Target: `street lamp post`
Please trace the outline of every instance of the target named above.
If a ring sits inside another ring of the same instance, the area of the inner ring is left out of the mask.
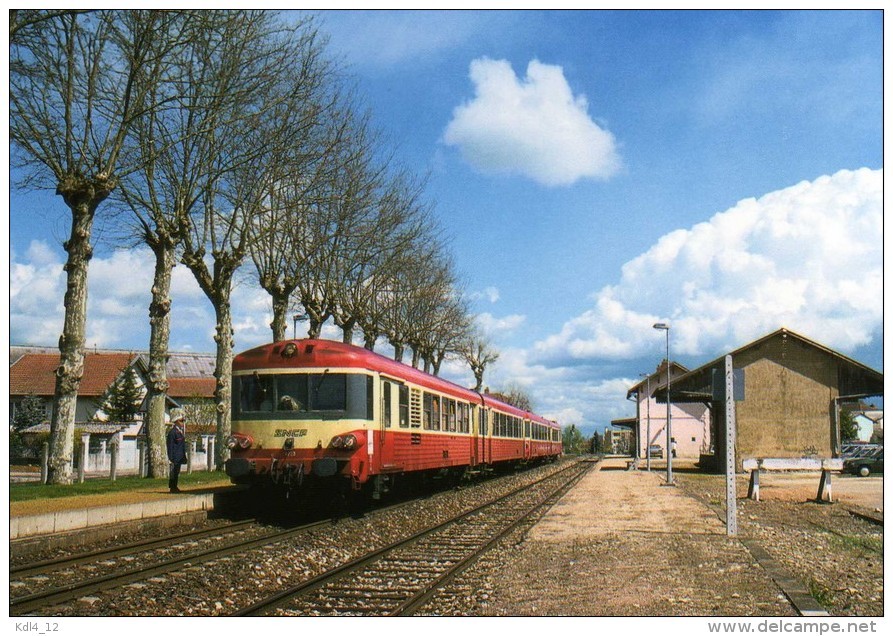
[[[297,339],[297,335],[296,330],[298,321],[302,321],[307,319],[307,314],[303,313],[296,313],[293,317],[293,339]]]
[[[670,325],[666,323],[657,323],[652,326],[657,330],[662,330],[666,332],[666,353],[667,375],[667,402],[666,425],[666,440],[667,466],[666,485],[673,485],[672,464],[673,459],[671,446],[672,440],[671,405],[670,393],[671,379],[671,375],[669,349],[669,337]]]

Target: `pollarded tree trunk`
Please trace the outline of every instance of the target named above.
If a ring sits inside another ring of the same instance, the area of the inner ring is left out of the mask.
[[[270,325],[273,332],[273,339],[275,343],[287,339],[287,312],[288,308],[289,294],[279,289],[268,290],[272,298],[273,320]]]
[[[69,484],[72,480],[72,462],[78,389],[83,375],[87,301],[87,278],[89,262],[92,256],[91,234],[96,208],[107,197],[114,185],[114,180],[109,178],[98,178],[89,180],[70,178],[59,182],[56,193],[61,195],[71,210],[72,222],[70,239],[62,244],[68,255],[64,269],[67,276],[67,287],[64,298],[64,318],[63,331],[59,341],[60,365],[56,370],[55,390],[51,429],[48,481],[54,484]]]
[[[313,339],[319,338],[323,326],[330,315],[321,308],[321,304],[314,301],[306,301],[302,302],[309,320],[308,334],[308,338]]]
[[[473,390],[476,392],[480,392],[483,385],[483,378],[484,370],[483,366],[479,365],[471,365],[473,374],[475,378],[475,386]]]
[[[369,331],[364,329],[364,347],[370,351],[374,351],[375,346],[378,338],[380,334],[374,331]]]
[[[231,434],[231,420],[232,368],[234,343],[230,302],[229,284],[224,289],[220,289],[214,300],[214,306],[217,323],[216,332],[214,339],[217,345],[216,350],[216,359],[215,378],[216,382],[215,395],[216,414],[217,418],[215,453],[216,469],[221,471],[230,454],[230,450],[226,444],[227,439]]]
[[[149,369],[147,387],[147,428],[149,476],[155,478],[161,478],[166,475],[168,467],[166,452],[166,430],[164,418],[167,396],[168,384],[166,373],[168,359],[171,322],[171,301],[170,294],[172,271],[176,264],[175,249],[172,242],[162,237],[149,242],[155,254],[156,260],[152,291],[152,298],[149,308],[150,324]]]
[[[343,332],[343,338],[342,340],[344,344],[353,344],[353,335],[356,323],[356,320],[350,319],[338,326],[340,326]]]

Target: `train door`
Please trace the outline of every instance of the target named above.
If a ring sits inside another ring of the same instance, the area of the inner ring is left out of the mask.
[[[471,466],[476,466],[479,461],[478,457],[479,453],[478,438],[478,431],[479,427],[478,416],[478,407],[474,404],[470,404],[470,448],[471,452],[470,463]]]
[[[397,401],[394,396],[398,389],[393,381],[381,379],[381,402],[378,437],[378,446],[381,465],[393,464],[395,460],[394,455],[394,437],[391,432],[397,409]]]
[[[524,459],[529,461],[531,454],[531,424],[530,420],[524,420],[523,426],[524,448]]]
[[[480,434],[479,438],[480,458],[481,463],[490,464],[492,460],[492,455],[490,451],[490,413],[486,407],[481,407],[480,412]]]

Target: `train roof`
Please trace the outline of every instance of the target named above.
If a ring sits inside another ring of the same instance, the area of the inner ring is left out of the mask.
[[[482,403],[514,416],[525,418],[553,427],[558,427],[557,423],[500,401],[488,395],[479,393],[361,347],[331,340],[317,339],[297,339],[266,344],[240,353],[233,359],[233,372],[257,369],[289,369],[297,367],[324,368],[328,367],[365,369],[375,371],[472,402]]]

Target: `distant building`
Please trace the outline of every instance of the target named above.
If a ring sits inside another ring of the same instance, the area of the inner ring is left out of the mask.
[[[605,434],[604,449],[611,454],[629,455],[634,446],[632,442],[633,438],[632,431],[628,429],[606,429]]]
[[[666,433],[667,421],[667,412],[666,403],[659,404],[654,394],[657,388],[666,384],[668,364],[664,359],[653,373],[629,389],[626,399],[636,399],[636,417],[612,421],[612,425],[629,427],[633,431],[634,447],[638,449],[637,457],[646,458],[646,449],[649,445],[660,446],[662,456],[666,458],[667,437]],[[703,454],[710,452],[711,445],[710,413],[706,404],[699,402],[678,402],[674,399],[671,406],[672,440],[676,442],[676,456],[693,459],[697,459]],[[675,362],[669,364],[671,385],[671,394],[675,393],[673,386],[677,378],[688,372],[687,368]]]
[[[883,410],[872,409],[874,410],[863,410],[852,413],[854,421],[858,430],[857,439],[862,442],[883,443]]]
[[[140,361],[138,354],[131,352],[92,351],[85,353],[83,375],[78,392],[75,419],[78,423],[95,419],[108,389],[128,368],[134,368],[141,381],[145,378],[145,370]],[[51,419],[53,398],[55,391],[55,371],[60,365],[60,355],[57,349],[56,353],[36,352],[27,352],[17,356],[10,366],[10,419],[15,417],[17,405],[28,395],[33,395],[43,402],[47,420]]]
[[[78,392],[75,422],[88,422],[106,419],[100,408],[108,388],[130,368],[135,370],[140,384],[145,384],[148,371],[148,354],[141,352],[95,349],[85,351],[83,376]],[[55,371],[60,363],[59,350],[47,347],[10,346],[10,420],[15,416],[17,405],[30,394],[42,400],[47,421],[51,419],[53,398],[55,391]],[[182,406],[207,404],[213,401],[215,386],[214,374],[215,356],[207,354],[171,353],[167,364],[168,384],[168,408]]]
[[[841,449],[839,414],[840,405],[883,394],[883,374],[842,354],[787,329],[782,328],[729,353],[733,368],[743,372],[743,398],[735,403],[737,432],[735,452],[737,469],[741,471],[741,461],[750,458],[838,457]],[[717,467],[721,465],[716,458],[724,458],[726,450],[725,417],[725,397],[718,392],[724,384],[724,355],[672,381],[671,400],[675,403],[701,402],[709,407],[714,456],[704,456],[703,461]],[[666,403],[666,386],[661,386],[656,395]]]
[[[75,422],[77,441],[85,440],[88,446],[87,472],[101,472],[109,470],[111,458],[111,444],[117,444],[119,449],[118,469],[137,470],[140,444],[145,435],[143,420],[145,401],[134,422],[107,422],[101,407],[109,387],[131,368],[136,371],[138,382],[145,386],[148,373],[148,355],[144,352],[128,352],[109,350],[87,350],[84,359],[84,372],[78,392]],[[215,381],[213,373],[216,362],[213,354],[171,353],[167,364],[168,388],[167,408],[183,407],[187,414],[187,436],[191,445],[188,451],[195,467],[209,464],[207,453],[216,429],[214,401]],[[58,350],[47,347],[26,347],[12,346],[10,350],[10,418],[15,417],[16,406],[30,394],[43,401],[46,422],[21,430],[23,438],[32,441],[49,434],[55,388],[55,371],[61,362]],[[28,452],[37,453],[36,446],[31,443]],[[36,460],[40,458],[35,455],[25,459]]]

